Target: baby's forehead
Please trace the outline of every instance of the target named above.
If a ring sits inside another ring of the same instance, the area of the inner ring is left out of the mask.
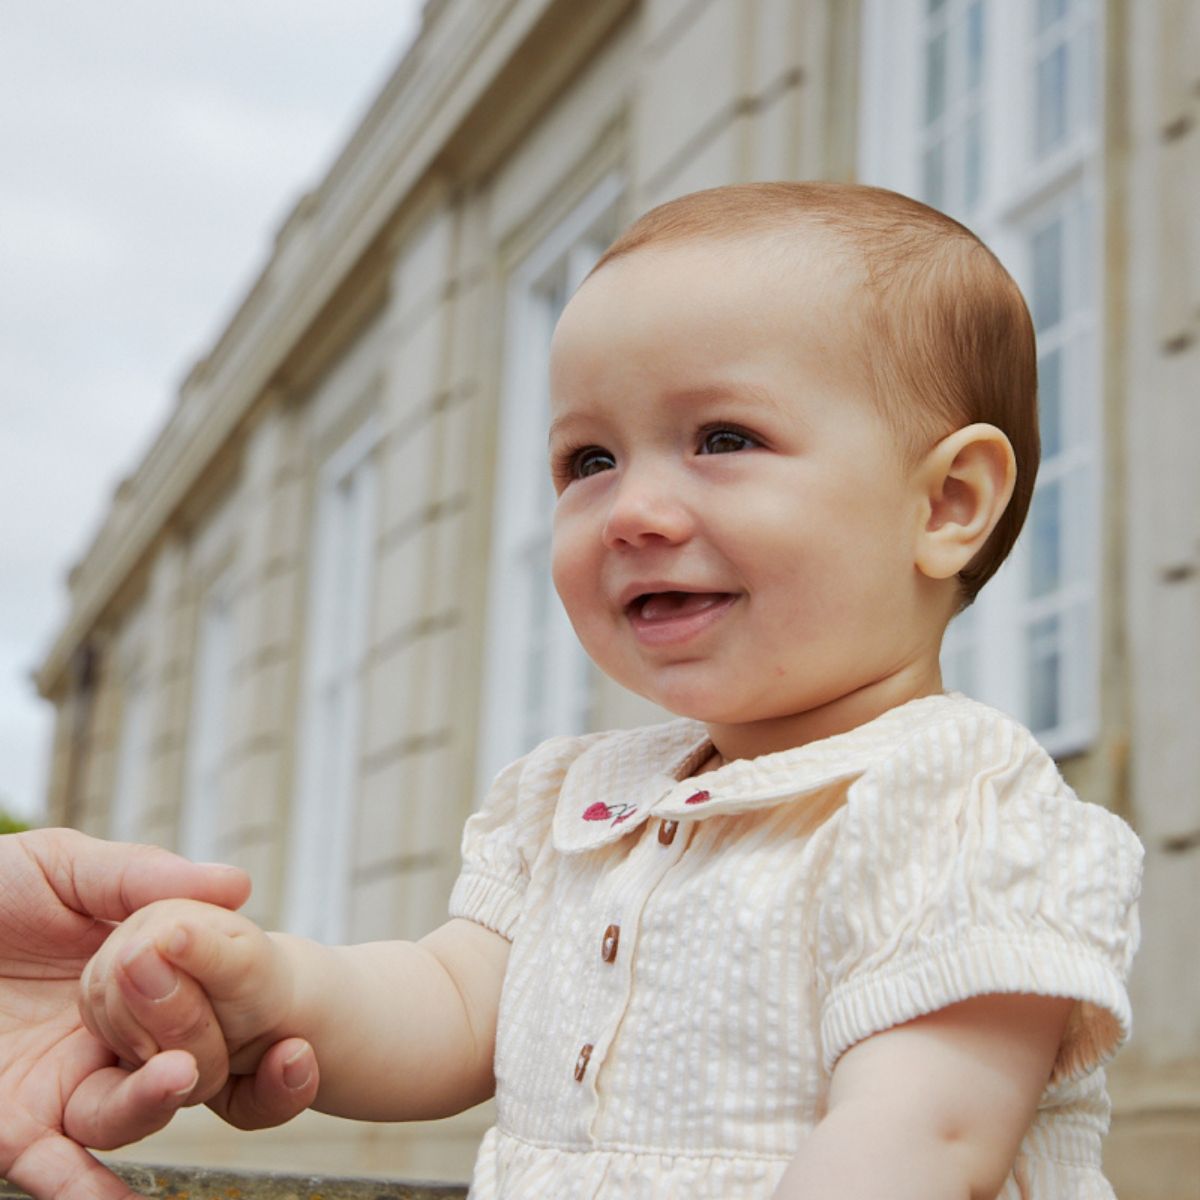
[[[560,326],[570,326],[577,315],[591,316],[606,307],[632,313],[648,293],[664,303],[690,307],[693,300],[713,301],[715,292],[736,297],[740,309],[767,308],[777,311],[781,303],[798,306],[797,317],[836,313],[843,319],[865,306],[868,279],[862,255],[841,236],[806,220],[793,229],[732,232],[727,236],[665,238],[602,261],[601,266],[585,280],[566,306]]]
[[[860,272],[847,268],[845,256],[827,237],[813,237],[802,247],[777,238],[697,239],[639,248],[608,262],[582,286],[565,310],[552,345],[550,368],[553,408],[584,412],[596,399],[607,408],[615,397],[662,398],[678,408],[724,398],[765,403],[783,411],[804,406],[788,402],[799,394],[861,392],[870,386],[864,322],[857,317]]]

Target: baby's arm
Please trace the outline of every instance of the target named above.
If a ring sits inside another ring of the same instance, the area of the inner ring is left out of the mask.
[[[828,1112],[788,1168],[775,1194],[776,1200],[831,1196],[855,1200],[993,1200],[1001,1189],[1049,1079],[1073,1000],[1015,994],[979,996],[870,1037],[847,1050],[834,1068]]]
[[[268,1048],[288,1038],[302,1038],[313,1046],[321,1079],[314,1107],[348,1117],[397,1120],[445,1116],[491,1095],[496,1011],[509,943],[473,922],[453,920],[418,943],[393,942],[332,948],[285,934],[265,934],[241,915],[190,902],[167,902],[149,907],[113,932],[89,968],[80,1007],[90,1028],[124,1058],[141,1062],[158,1048],[154,1032],[145,1018],[145,1003],[131,1004],[128,966],[150,953],[198,980],[211,1003],[235,1073],[252,1072]],[[195,1029],[197,1044],[210,1038],[211,1030]]]
[[[356,1119],[397,1121],[446,1117],[491,1097],[494,1090],[494,1057],[497,1011],[511,943],[485,927],[465,919],[453,919],[417,942],[380,942],[332,948],[284,935],[271,935],[297,962],[294,1019],[315,1048],[322,1079],[314,1108]]]

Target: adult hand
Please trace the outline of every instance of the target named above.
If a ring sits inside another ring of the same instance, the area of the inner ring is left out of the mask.
[[[227,1082],[223,1043],[206,999],[192,980],[177,974],[171,987],[150,987],[138,1002],[147,1028],[154,1031],[160,1051],[136,1069],[124,1064],[83,1026],[77,1007],[81,971],[116,923],[153,900],[182,896],[237,909],[249,895],[249,878],[235,868],[193,864],[162,849],[102,842],[70,830],[43,830],[0,836],[0,1176],[46,1200],[127,1200],[133,1193],[82,1147],[111,1149],[161,1129],[184,1102],[211,1096],[213,1107],[231,1122],[248,1127],[281,1124],[309,1105],[316,1090],[316,1071],[310,1048],[295,1038],[274,1046],[263,1059],[254,1078]]]

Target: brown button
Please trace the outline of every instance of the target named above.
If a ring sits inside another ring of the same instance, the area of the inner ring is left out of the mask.
[[[581,1049],[575,1066],[574,1077],[576,1082],[582,1082],[585,1075],[588,1064],[593,1048],[593,1044],[584,1044]]]
[[[615,924],[610,924],[606,929],[603,936],[601,952],[603,961],[610,964],[616,959],[619,944],[620,928]]]
[[[658,834],[658,840],[664,846],[669,845],[673,842],[678,826],[678,822],[674,820],[668,820],[663,822],[659,827]]]

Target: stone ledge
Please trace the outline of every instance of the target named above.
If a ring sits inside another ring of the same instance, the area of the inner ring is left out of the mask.
[[[244,1171],[222,1171],[203,1168],[114,1163],[106,1163],[137,1193],[152,1200],[448,1200],[467,1197],[467,1185],[392,1181],[381,1179],[302,1175]],[[0,1200],[15,1200],[26,1197],[25,1193],[0,1178]]]

